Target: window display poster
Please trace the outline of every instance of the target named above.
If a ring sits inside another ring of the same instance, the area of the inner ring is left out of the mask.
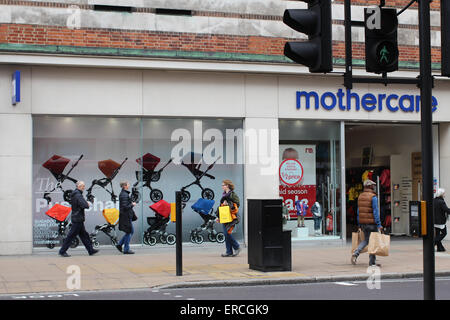
[[[69,230],[70,215],[59,221],[45,214],[57,204],[70,208],[68,199],[78,180],[84,181],[86,186],[83,196],[87,198],[91,195],[90,208],[85,210],[85,226],[88,233],[93,234],[100,245],[113,245],[111,237],[115,236],[118,241],[125,234],[118,227],[108,228],[108,222],[104,214],[104,209],[120,208],[118,198],[121,191],[120,182],[125,181],[130,183],[130,192],[134,188],[138,193],[139,197],[134,210],[138,218],[134,223],[134,232],[131,244],[145,244],[143,235],[147,231],[154,235],[159,246],[165,243],[165,232],[175,234],[175,223],[156,221],[156,213],[150,206],[162,199],[169,203],[175,203],[175,192],[184,188],[186,199],[183,211],[183,242],[191,242],[191,232],[205,224],[204,216],[194,211],[191,206],[201,197],[209,197],[215,201],[213,211],[217,208],[223,191],[221,185],[225,178],[233,181],[237,195],[243,200],[243,162],[224,163],[221,159],[227,159],[228,151],[237,157],[242,153],[241,139],[235,137],[227,138],[226,132],[231,130],[235,132],[242,128],[242,121],[230,120],[160,119],[38,116],[33,118],[33,237],[34,247],[58,247]],[[179,145],[187,145],[181,154],[186,156],[185,165],[177,163],[173,157],[172,150],[179,150]],[[212,143],[222,147],[222,151],[216,148],[217,157],[209,157],[214,161],[221,156],[216,163],[208,163],[206,156]],[[239,223],[235,230],[235,237],[239,242],[243,239],[243,223]],[[190,151],[195,152],[194,145],[199,145],[201,149],[198,157],[191,157]],[[201,233],[205,242],[209,241],[209,230],[202,229]],[[222,225],[213,221],[213,227],[218,233],[223,231]],[[216,132],[218,138],[212,142],[208,137],[207,132]],[[181,138],[171,139],[175,132],[183,132],[187,134]],[[245,202],[241,200],[240,212],[244,212]],[[195,126],[196,122],[202,126]]]
[[[280,166],[279,171],[280,181],[279,190],[285,204],[289,210],[289,214],[294,219],[297,215],[295,205],[296,201],[300,201],[308,205],[306,217],[312,217],[311,208],[316,199],[316,146],[303,144],[280,144]]]

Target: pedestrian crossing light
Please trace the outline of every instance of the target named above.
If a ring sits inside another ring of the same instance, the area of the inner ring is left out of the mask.
[[[399,55],[397,39],[397,34],[398,22],[396,9],[377,8],[377,10],[370,8],[365,8],[364,12],[365,32],[365,54],[366,72],[379,73],[392,72],[398,70],[398,59]]]
[[[284,55],[297,63],[307,66],[311,73],[324,73],[332,71],[332,35],[331,12],[331,0],[300,0],[309,4],[307,9],[288,9],[284,11],[283,22],[294,30],[304,33],[308,36],[308,41],[294,41],[286,43],[284,49]]]

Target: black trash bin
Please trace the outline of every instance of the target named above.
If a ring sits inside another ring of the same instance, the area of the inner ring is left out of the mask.
[[[248,261],[250,269],[262,271],[291,271],[291,245],[290,232],[282,232],[282,204],[281,199],[248,199]]]

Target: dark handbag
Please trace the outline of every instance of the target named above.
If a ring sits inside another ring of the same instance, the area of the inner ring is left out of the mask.
[[[135,213],[133,211],[133,214],[132,221],[136,221],[138,219]]]

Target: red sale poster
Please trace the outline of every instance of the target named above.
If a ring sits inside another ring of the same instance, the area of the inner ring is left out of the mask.
[[[295,205],[296,201],[300,201],[308,205],[306,217],[312,217],[311,208],[316,200],[316,149],[315,145],[290,145],[280,144],[280,164],[279,171],[280,185],[279,190],[285,204],[289,210],[290,216],[294,219],[297,215]]]

